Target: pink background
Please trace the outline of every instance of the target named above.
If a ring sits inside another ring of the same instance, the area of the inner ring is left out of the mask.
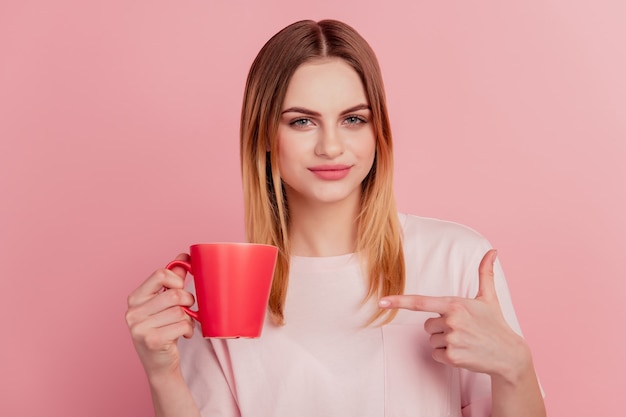
[[[551,416],[614,416],[623,414],[625,361],[624,357],[626,213],[626,47],[626,7],[622,1],[535,0],[526,2],[476,1],[321,1],[306,3],[277,0],[260,3],[237,1],[155,1],[3,0],[0,4],[0,260],[2,267],[0,367],[0,416],[149,416],[151,409],[147,385],[123,320],[127,294],[154,270],[197,241],[243,239],[238,150],[239,108],[247,69],[258,49],[275,31],[300,18],[340,18],[355,26],[376,49],[385,75],[397,148],[397,194],[401,210],[465,223],[484,233],[500,251],[523,329],[533,349]]]

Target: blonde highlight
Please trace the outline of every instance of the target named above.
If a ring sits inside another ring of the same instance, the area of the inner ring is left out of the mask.
[[[244,200],[244,210],[247,238],[250,242],[270,244],[280,247],[275,274],[268,305],[270,317],[275,324],[284,324],[284,309],[288,286],[290,249],[289,240],[289,210],[278,168],[278,159],[276,133],[282,105],[290,79],[297,68],[309,60],[327,57],[341,58],[353,67],[363,82],[372,112],[372,120],[377,141],[374,165],[362,185],[361,209],[357,221],[357,251],[366,262],[369,285],[367,299],[404,293],[405,267],[402,245],[402,235],[393,193],[393,169],[392,140],[381,73],[374,53],[364,39],[350,26],[334,20],[324,20],[319,22],[309,21],[296,22],[277,33],[265,44],[252,64],[246,84],[241,116],[240,147]],[[383,324],[392,320],[396,313],[379,309],[367,324],[378,322]]]

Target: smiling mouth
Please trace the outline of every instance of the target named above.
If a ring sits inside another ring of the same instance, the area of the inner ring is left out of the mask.
[[[343,178],[348,175],[351,168],[351,166],[343,165],[335,165],[331,166],[320,166],[309,168],[310,171],[319,178],[326,180],[338,180]]]

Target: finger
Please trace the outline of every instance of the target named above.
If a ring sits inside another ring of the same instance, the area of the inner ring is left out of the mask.
[[[476,298],[481,298],[490,300],[493,299],[497,299],[494,278],[494,266],[497,256],[497,252],[495,249],[491,249],[485,254],[480,263],[479,268],[479,286]]]
[[[169,345],[178,340],[182,336],[193,334],[193,324],[186,320],[182,320],[156,329],[151,329],[147,331],[148,328],[134,329],[136,332],[136,338],[146,345],[148,349],[156,351],[161,351]]]
[[[185,320],[160,328],[159,331],[162,332],[162,336],[167,340],[172,340],[174,341],[178,339],[182,336],[189,338],[193,333],[193,322]]]
[[[428,319],[424,323],[424,328],[427,333],[431,334],[442,333],[449,329],[445,322],[445,318],[441,317],[433,317]]]
[[[189,320],[189,327],[188,329],[183,335],[184,338],[189,339],[192,337],[194,332],[195,324],[192,318],[188,316]]]
[[[159,269],[152,274],[134,291],[128,297],[128,307],[134,307],[142,304],[159,293],[165,288],[176,289],[182,289],[184,285],[184,279],[172,271],[165,269]]]
[[[182,289],[169,289],[158,294],[150,298],[144,303],[129,309],[132,318],[138,321],[142,319],[162,312],[173,307],[183,306],[190,307],[194,302],[194,298],[192,294]]]
[[[152,316],[156,315],[174,307],[180,308],[182,306],[188,307],[194,304],[194,296],[184,290],[178,289],[165,291],[150,298],[144,303],[134,306],[129,307],[125,316],[126,322],[129,327],[135,326],[150,320]]]
[[[442,333],[437,333],[431,335],[429,340],[430,344],[433,349],[445,348],[447,346],[447,342],[446,335]]]
[[[151,315],[140,325],[147,328],[159,328],[167,326],[183,321],[188,321],[191,323],[191,318],[185,311],[182,307],[178,306],[174,306],[162,311],[157,314]]]
[[[184,268],[179,266],[176,266],[170,269],[170,270],[174,272],[174,273],[182,278],[186,278],[187,272]],[[176,256],[175,260],[180,260],[186,262],[190,262],[190,258],[191,259],[189,255],[185,253],[180,253],[180,254]]]
[[[446,348],[442,347],[443,348],[439,348],[433,349],[432,354],[433,359],[439,363],[451,365],[451,363],[448,357],[448,352]]]
[[[403,309],[415,311],[432,312],[444,315],[448,310],[450,302],[450,297],[439,297],[416,295],[396,295],[382,298],[379,302],[379,306],[382,308],[393,309]]]

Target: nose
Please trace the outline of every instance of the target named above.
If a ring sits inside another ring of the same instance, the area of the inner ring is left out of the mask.
[[[329,159],[333,159],[344,153],[344,145],[341,136],[335,127],[329,127],[320,131],[320,135],[318,138],[315,149],[316,155],[328,158]]]

